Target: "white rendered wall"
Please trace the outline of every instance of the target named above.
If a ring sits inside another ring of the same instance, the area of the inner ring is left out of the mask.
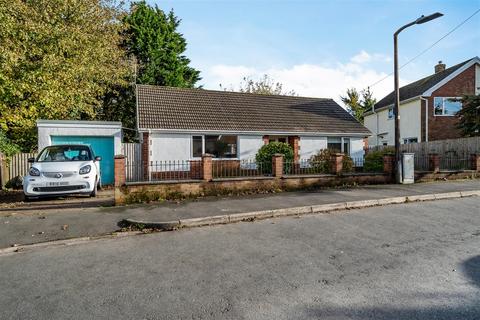
[[[149,160],[155,162],[155,161],[182,160],[187,160],[191,159],[191,134],[158,134],[152,133],[150,136],[150,146],[151,154]]]
[[[299,158],[302,159],[308,159],[315,154],[317,154],[320,150],[328,148],[327,147],[327,138],[325,137],[300,136],[299,145],[300,149],[299,150]]]
[[[247,159],[251,160],[255,159],[255,156],[260,148],[264,145],[263,136],[259,135],[239,135],[238,140],[239,146],[238,144],[239,159],[244,160],[242,159]]]
[[[364,117],[364,124],[367,129],[369,129],[372,133],[372,135],[368,137],[368,144],[373,146],[378,144],[377,143],[377,115],[375,114],[371,114]]]
[[[352,158],[363,159],[364,153],[364,143],[362,138],[350,138],[350,155]]]
[[[421,140],[421,99],[417,99],[411,102],[400,105],[400,129],[401,143],[403,143],[403,139],[408,138],[417,138],[419,143]],[[392,137],[394,134],[392,132]]]

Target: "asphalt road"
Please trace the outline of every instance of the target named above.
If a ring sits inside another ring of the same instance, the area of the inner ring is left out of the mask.
[[[397,205],[294,218],[282,218],[263,221],[193,229],[93,242],[65,247],[53,247],[0,256],[0,319],[479,319],[480,312],[480,197],[459,199]]]

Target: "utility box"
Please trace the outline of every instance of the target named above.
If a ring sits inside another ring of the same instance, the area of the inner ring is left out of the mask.
[[[414,183],[414,153],[402,153],[402,179],[401,179],[403,184],[409,184]]]

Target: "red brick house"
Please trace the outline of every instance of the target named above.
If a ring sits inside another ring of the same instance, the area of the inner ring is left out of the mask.
[[[457,138],[461,137],[461,133],[456,127],[458,119],[455,115],[457,111],[461,109],[461,102],[452,100],[452,98],[458,98],[464,95],[480,94],[480,57],[475,57],[448,68],[441,61],[435,66],[433,74],[400,88],[400,131],[402,143],[410,143]],[[365,114],[365,125],[373,134],[368,141],[369,145],[394,145],[394,119],[393,114],[394,92],[392,92],[377,103],[372,111]]]

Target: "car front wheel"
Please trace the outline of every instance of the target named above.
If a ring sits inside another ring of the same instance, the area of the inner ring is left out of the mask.
[[[90,197],[95,197],[97,196],[98,184],[98,177],[95,182],[93,191],[90,193]]]

